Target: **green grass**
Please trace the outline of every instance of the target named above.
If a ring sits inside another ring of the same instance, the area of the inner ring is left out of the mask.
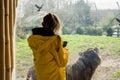
[[[114,37],[99,36],[93,36],[79,35],[63,35],[62,38],[63,36],[63,40],[67,40],[68,42],[68,47],[72,53],[73,50],[74,52],[76,48],[77,49],[82,52],[83,51],[89,48],[95,47],[99,47],[101,50],[110,54],[120,54],[120,44],[119,46],[120,42],[120,38]]]
[[[61,36],[63,40],[68,41],[68,45],[67,46],[69,49],[71,54],[73,53],[77,53],[82,52],[89,48],[95,47],[99,47],[101,50],[101,52],[107,53],[111,55],[120,55],[120,38],[114,37],[98,36],[94,36],[78,35],[63,35]],[[17,73],[17,78],[21,77],[25,77],[28,69],[29,68],[32,66],[33,62],[33,58],[31,49],[29,47],[26,39],[23,40],[18,38],[15,40],[17,41],[16,44],[16,65],[17,71],[18,75]]]
[[[115,78],[119,78],[120,80],[120,69],[114,73],[113,77]]]
[[[117,71],[113,73],[113,75],[110,80],[119,80],[120,78],[120,69],[117,70]]]

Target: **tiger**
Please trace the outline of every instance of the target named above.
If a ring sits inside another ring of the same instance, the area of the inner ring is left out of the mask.
[[[79,58],[72,64],[68,64],[65,68],[66,74],[66,80],[91,80],[94,73],[97,68],[100,64],[101,63],[101,59],[99,55],[100,53],[100,52],[99,48],[95,47],[96,48],[90,48],[83,52],[79,54]],[[26,80],[36,80],[36,78],[34,66],[32,66],[28,71],[26,78]]]
[[[93,75],[95,71],[98,66],[99,64],[100,66],[101,60],[101,59],[99,55],[99,52],[100,54],[99,48],[95,47],[97,48],[90,48],[84,52],[83,51],[80,55],[79,53],[80,56],[75,63],[67,65],[66,68],[66,80],[91,80]]]

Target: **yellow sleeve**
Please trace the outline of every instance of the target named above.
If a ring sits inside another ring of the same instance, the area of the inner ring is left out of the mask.
[[[69,54],[69,52],[67,48],[63,48],[62,43],[62,41],[60,37],[58,37],[57,42],[56,46],[57,44],[57,49],[56,49],[54,54],[55,56],[56,63],[57,63],[59,67],[65,67],[67,65]]]

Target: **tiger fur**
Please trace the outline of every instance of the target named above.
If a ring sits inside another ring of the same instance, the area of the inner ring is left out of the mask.
[[[84,52],[80,54],[80,56],[76,62],[72,64],[66,66],[66,79],[69,80],[91,80],[92,76],[94,73],[96,69],[101,62],[101,60],[99,56],[98,57],[99,51],[99,49],[97,48],[91,49],[93,48],[89,49]]]
[[[27,74],[26,80],[36,80],[36,76],[34,67],[33,65],[30,69],[29,67],[29,70]]]
[[[80,56],[76,62],[72,64],[67,65],[65,69],[66,71],[66,80],[91,80],[92,76],[94,73],[96,69],[101,62],[101,60],[99,56],[99,49],[97,48],[91,48],[89,49],[84,52],[80,54]],[[36,80],[36,75],[35,74],[34,67],[31,67],[28,72],[27,75],[26,80]]]

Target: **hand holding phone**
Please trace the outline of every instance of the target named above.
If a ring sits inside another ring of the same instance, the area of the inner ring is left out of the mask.
[[[67,41],[64,41],[63,43],[63,47],[66,47],[67,45]]]

